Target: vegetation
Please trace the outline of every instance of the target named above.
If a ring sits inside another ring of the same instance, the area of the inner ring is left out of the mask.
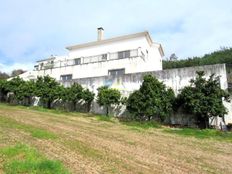
[[[203,139],[210,139],[222,141],[228,141],[232,142],[232,132],[223,132],[218,130],[212,129],[203,129],[203,130],[188,128],[182,128],[176,129],[177,128],[173,129],[164,129],[164,132],[175,134],[186,137],[193,137]]]
[[[127,108],[129,112],[133,115],[135,120],[146,120],[150,121],[151,119],[155,119],[160,121],[163,122],[168,115],[172,112],[172,105],[174,101],[175,97],[174,93],[172,89],[168,89],[163,83],[158,81],[159,80],[151,75],[146,75],[140,88],[140,89],[132,93],[129,97],[127,103]]]
[[[121,95],[119,91],[116,89],[111,89],[106,86],[104,86],[99,88],[98,89],[97,102],[100,106],[104,106],[106,109],[106,114],[108,117],[109,113],[109,109],[112,105],[116,104],[114,105],[120,104]]]
[[[200,71],[202,72],[197,72],[197,78],[190,81],[191,85],[184,88],[181,91],[177,98],[177,105],[183,107],[183,108],[187,113],[194,114],[196,118],[198,126],[202,128],[208,128],[209,126],[209,118],[214,118],[218,116],[223,117],[227,112],[222,100],[229,101],[229,94],[225,91],[220,88],[220,84],[219,77],[215,77],[215,74],[211,75],[209,79],[204,78],[204,72]]]
[[[50,109],[51,108],[51,104],[55,99],[59,99],[60,96],[59,95],[60,88],[58,87],[61,85],[52,78],[48,76],[43,76],[45,77],[38,77],[35,83],[36,87],[36,89],[35,93],[37,97],[40,97],[40,100],[44,103],[46,107]]]
[[[204,55],[203,57],[196,57],[185,59],[183,59],[177,60],[176,56],[175,59],[165,60],[163,62],[163,68],[166,69],[178,68],[187,67],[197,66],[204,65],[220,64],[221,63],[232,64],[232,48],[222,48],[221,50],[213,52],[214,53]]]
[[[36,81],[25,81],[18,77],[16,77],[8,81],[6,80],[0,80],[0,101],[5,102],[8,97],[8,102],[12,102],[12,101],[16,104],[24,105],[26,106],[30,106],[32,102],[32,98],[36,96],[36,97],[40,97],[40,101],[44,107],[49,109],[52,107],[52,103],[56,100],[60,100],[64,103],[69,102],[73,103],[74,111],[76,110],[76,105],[78,101],[83,100],[87,106],[88,112],[90,109],[90,105],[94,98],[94,93],[93,93],[87,89],[83,89],[81,85],[75,83],[70,87],[66,88],[57,82],[52,78],[48,76],[38,77]]]
[[[34,149],[26,145],[22,144],[16,144],[18,145],[8,147],[1,149],[0,150],[0,156],[4,156],[3,167],[4,172],[8,174],[25,173],[31,173],[50,174],[54,174],[52,173],[61,174],[68,174],[69,172],[65,169],[61,163],[61,162],[53,160],[49,160],[44,157],[40,154]]]

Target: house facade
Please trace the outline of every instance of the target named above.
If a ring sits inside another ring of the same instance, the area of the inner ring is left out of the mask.
[[[147,31],[108,39],[103,39],[104,29],[102,28],[98,28],[98,37],[97,41],[76,45],[65,47],[68,51],[68,55],[64,56],[52,56],[46,59],[37,61],[36,65],[34,67],[34,72],[30,73],[34,75],[34,79],[38,76],[43,76],[48,75],[54,78],[58,81],[64,82],[72,80],[92,77],[96,77],[127,74],[153,71],[162,70],[162,58],[164,54],[161,44],[153,42],[150,35]]]

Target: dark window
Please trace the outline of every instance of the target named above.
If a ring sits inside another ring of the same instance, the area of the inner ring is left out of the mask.
[[[113,70],[108,70],[108,75],[113,76],[121,75],[125,74],[125,69],[115,69]]]
[[[106,61],[107,59],[107,54],[102,54],[102,61]]]
[[[81,58],[77,58],[73,61],[75,61],[75,65],[80,65],[81,63]]]
[[[42,70],[44,65],[44,63],[41,63],[40,66],[41,71]]]
[[[118,57],[119,59],[128,58],[130,57],[130,51],[128,50],[129,51],[124,51],[118,52]]]
[[[66,75],[62,75],[60,76],[60,80],[64,81],[71,80],[72,80],[72,74],[68,74]]]
[[[37,65],[35,65],[34,68],[36,70],[38,70],[39,66]]]

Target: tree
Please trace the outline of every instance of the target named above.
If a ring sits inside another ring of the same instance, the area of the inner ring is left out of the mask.
[[[8,74],[0,71],[0,79],[6,79],[10,77]]]
[[[90,89],[86,89],[82,91],[82,98],[85,102],[87,104],[87,108],[88,112],[90,111],[90,107],[92,102],[94,99],[95,94],[92,92],[88,90]]]
[[[14,77],[24,73],[25,72],[27,72],[21,69],[15,69],[17,70],[13,70],[11,74],[11,77]]]
[[[45,77],[38,77],[35,83],[36,90],[35,91],[36,96],[40,97],[40,99],[46,106],[46,107],[50,109],[51,108],[51,104],[55,99],[59,99],[60,97],[59,88],[60,90],[60,84],[54,79],[48,76],[43,76]]]
[[[106,87],[108,86],[105,86],[98,88],[97,102],[100,106],[104,106],[106,109],[106,114],[108,117],[109,113],[109,107],[110,107],[114,104],[119,104],[120,102],[121,95],[119,91],[117,89],[113,89]]]
[[[171,53],[169,60],[172,61],[177,61],[178,59],[178,58],[174,52],[172,55]]]
[[[35,87],[35,82],[33,81],[24,81],[16,88],[15,93],[16,99],[21,102],[22,102],[23,105],[29,105],[31,104],[31,100],[35,93],[36,85]],[[27,100],[26,101],[26,102],[23,101]]]
[[[72,102],[74,111],[76,110],[76,106],[77,102],[81,100],[82,98],[82,93],[83,89],[81,85],[77,83],[75,83],[70,87],[69,87],[64,91],[66,92],[64,100],[67,101],[68,101]]]
[[[229,101],[229,94],[225,91],[220,88],[220,84],[219,77],[218,75],[216,78],[214,74],[212,74],[207,81],[204,77],[205,73],[202,71],[198,71],[196,79],[192,79],[190,82],[190,86],[183,88],[177,98],[178,106],[182,106],[185,111],[186,112],[192,114],[196,117],[197,123],[200,128],[208,128],[209,126],[209,118],[222,117],[227,113],[225,106],[223,104],[223,100],[228,101]]]
[[[135,119],[144,120],[151,120],[151,119],[156,117],[157,118],[162,122],[164,121],[167,116],[171,113],[172,109],[172,105],[175,97],[172,89],[168,89],[163,83],[158,81],[159,80],[151,75],[145,75],[141,86],[140,89],[132,93],[129,97],[127,101],[127,107],[128,111],[134,115]]]

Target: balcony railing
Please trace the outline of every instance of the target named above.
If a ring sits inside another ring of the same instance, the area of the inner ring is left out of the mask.
[[[129,58],[138,57],[143,57],[144,54],[138,49],[134,49],[132,50],[131,50],[119,52],[110,53],[98,55],[86,57],[81,57],[81,59],[80,64],[77,64],[75,60],[76,59],[71,59],[59,61],[54,61],[52,64],[51,62],[43,64],[41,67],[41,64],[39,70],[44,70],[48,69],[64,67],[69,66],[71,66],[85,64],[93,63],[102,62],[113,60]],[[124,53],[122,52],[127,52],[127,54],[121,54],[121,55],[118,53]]]

